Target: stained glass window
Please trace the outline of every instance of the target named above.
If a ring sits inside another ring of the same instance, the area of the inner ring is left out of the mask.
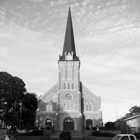
[[[86,106],[86,111],[92,111],[92,104],[91,103],[87,103]]]
[[[68,85],[68,89],[70,89],[70,84],[68,83],[67,87]]]
[[[74,84],[72,82],[71,86],[73,90],[74,88]]]
[[[64,89],[66,89],[66,84],[64,82]]]

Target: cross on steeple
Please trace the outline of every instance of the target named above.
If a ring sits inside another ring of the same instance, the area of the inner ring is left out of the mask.
[[[74,2],[74,0],[67,0],[66,3],[69,7],[73,7],[72,6]]]

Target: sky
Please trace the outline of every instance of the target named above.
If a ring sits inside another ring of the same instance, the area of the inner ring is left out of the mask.
[[[28,92],[37,94],[37,96],[43,95],[47,91],[58,81],[58,64],[59,54],[62,54],[68,11],[68,7],[71,6],[71,11],[73,23],[76,51],[80,58],[81,63],[80,70],[80,81],[96,95],[101,97],[101,108],[103,116],[103,122],[114,121],[128,113],[131,107],[140,105],[140,96],[138,95],[140,92],[140,0],[0,0],[0,71],[5,71],[14,76],[21,78],[25,83]]]

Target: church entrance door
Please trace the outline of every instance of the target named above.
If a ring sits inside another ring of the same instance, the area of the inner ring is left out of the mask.
[[[74,121],[70,118],[66,118],[63,123],[63,129],[66,130],[74,130]]]
[[[51,129],[52,127],[52,121],[49,117],[48,119],[46,119],[45,123],[46,127]]]
[[[91,129],[93,125],[92,124],[92,120],[91,119],[87,119],[86,122],[86,128],[87,128]]]

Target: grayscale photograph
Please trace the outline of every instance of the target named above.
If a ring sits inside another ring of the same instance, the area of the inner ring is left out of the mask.
[[[93,140],[140,140],[140,47],[140,0],[0,0],[0,140]]]

